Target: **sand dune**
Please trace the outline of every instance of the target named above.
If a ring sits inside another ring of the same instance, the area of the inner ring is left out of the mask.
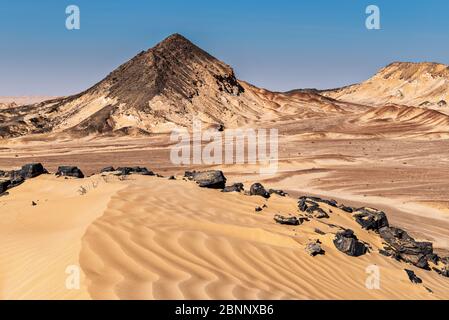
[[[274,196],[267,201],[260,197],[252,197],[241,194],[225,194],[215,190],[201,189],[192,182],[180,180],[172,181],[160,178],[132,176],[126,179],[95,176],[82,180],[67,180],[43,175],[12,190],[11,194],[0,198],[2,222],[0,235],[1,297],[8,299],[24,298],[31,299],[89,298],[96,299],[335,299],[343,298],[358,299],[392,298],[397,299],[429,299],[448,298],[449,279],[382,256],[376,250],[382,246],[377,235],[363,230],[347,213],[334,208],[329,220],[312,220],[299,227],[278,226],[273,220],[274,214],[296,214],[296,199]],[[340,228],[335,225],[352,228],[360,238],[372,246],[372,252],[362,257],[350,257],[337,250],[331,240]],[[67,265],[79,265],[82,271],[80,290],[69,290],[65,288]],[[365,286],[367,266],[376,264],[381,270],[381,290],[368,290]],[[326,252],[324,256],[310,257],[303,248],[311,239],[320,239]],[[411,284],[403,268],[412,269],[424,281],[424,285]],[[265,203],[269,206],[260,213],[255,213],[254,208]],[[82,195],[78,191],[81,185],[86,187],[87,193]],[[316,227],[328,234],[320,235],[313,231]],[[39,205],[31,207],[33,198]],[[424,288],[431,288],[433,295]]]

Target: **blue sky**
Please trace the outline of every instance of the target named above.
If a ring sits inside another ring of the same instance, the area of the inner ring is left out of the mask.
[[[71,0],[0,0],[0,95],[65,95],[82,91],[100,80],[115,68],[142,50],[146,50],[172,33],[181,33],[211,54],[233,66],[239,78],[268,89],[282,91],[305,87],[328,88],[346,85],[367,79],[380,68],[394,61],[433,61],[449,64],[449,2],[445,0],[412,1],[408,0],[294,0],[230,0],[224,1],[202,0]],[[381,30],[366,30],[365,25],[365,8],[371,4],[379,5],[381,12]],[[70,31],[65,28],[65,8],[71,4],[79,5],[81,13],[81,29]]]

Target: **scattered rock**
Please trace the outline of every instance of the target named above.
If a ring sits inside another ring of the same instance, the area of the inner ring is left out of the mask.
[[[10,186],[11,182],[11,180],[0,180],[0,194],[1,194],[7,191],[9,186]]]
[[[186,171],[184,176],[190,180],[194,180],[199,186],[204,188],[221,189],[225,188],[226,179],[222,171],[216,170],[209,170],[211,171],[198,172],[194,171],[192,172]]]
[[[288,193],[286,193],[282,190],[273,189],[269,189],[269,191],[268,191],[270,195],[272,194],[276,194],[280,196],[284,197],[288,195]]]
[[[60,166],[57,171],[56,174],[56,176],[62,177],[61,176],[67,177],[84,178],[84,174],[82,172],[78,167],[72,166]]]
[[[20,176],[25,179],[33,178],[38,176],[42,174],[47,174],[48,172],[43,166],[41,163],[33,163],[29,164],[23,165],[20,171]]]
[[[308,254],[312,256],[315,256],[320,254],[324,254],[325,252],[322,248],[319,240],[316,240],[307,244],[305,249]]]
[[[354,208],[343,205],[339,205],[338,208],[348,213],[352,213],[354,212]]]
[[[313,206],[319,206],[318,203],[324,203],[333,207],[337,207],[338,203],[334,200],[328,200],[317,197],[303,196],[299,198],[299,206],[301,211],[304,211],[308,208],[306,208],[303,210],[300,208],[306,206],[309,204]]]
[[[39,176],[39,175],[48,173],[48,171],[39,163],[33,163],[29,164],[23,165],[21,169],[7,172],[3,171],[3,176],[8,177],[10,178],[12,182],[14,181],[13,185],[11,187],[15,185],[18,185],[24,181],[22,180],[33,178]]]
[[[381,237],[388,245],[383,249],[391,256],[398,260],[401,260],[412,264],[420,268],[428,270],[430,269],[428,261],[431,259],[435,259],[433,252],[433,245],[429,242],[417,242],[403,230],[395,227],[384,227],[378,230]]]
[[[184,175],[184,179],[185,178],[189,180],[193,180],[194,176],[196,172],[197,171],[185,171]]]
[[[258,183],[255,183],[251,186],[250,191],[250,195],[253,196],[261,196],[265,198],[269,198],[270,197],[270,193],[264,188],[262,184]]]
[[[329,215],[322,209],[318,207],[310,207],[305,211],[310,214],[310,216],[317,219],[328,218],[329,218]]]
[[[321,235],[325,235],[326,233],[317,228],[316,229],[315,227],[314,232]]]
[[[358,240],[353,231],[349,229],[342,232],[338,232],[333,242],[337,249],[346,254],[350,256],[358,257],[366,253],[367,249],[366,245]]]
[[[280,224],[287,225],[293,225],[295,226],[300,225],[300,221],[295,217],[286,217],[279,215],[275,215],[274,218],[275,221]]]
[[[170,180],[176,180],[176,177],[175,176],[171,176],[167,179]]]
[[[386,214],[382,211],[376,209],[370,208],[363,207],[365,208],[360,208],[355,211],[354,217],[357,223],[359,223],[364,229],[369,230],[377,231],[381,228],[390,226]]]
[[[409,280],[413,283],[417,284],[421,284],[422,283],[422,279],[421,279],[417,276],[416,275],[412,270],[404,269],[408,276]]]
[[[113,168],[115,167],[110,166],[108,167],[104,167],[106,168],[101,169],[100,173],[105,173],[117,171]]]
[[[120,167],[115,170],[116,171],[118,172],[118,175],[122,175],[123,176],[133,174],[145,175],[149,176],[153,176],[155,175],[154,172],[153,172],[149,170],[145,167],[140,167],[136,166],[138,167]]]
[[[243,183],[236,183],[230,186],[226,186],[222,191],[223,192],[240,192],[244,191],[244,187]]]
[[[326,200],[319,198],[315,197],[311,197],[303,196],[299,198],[298,203],[298,207],[300,211],[305,212],[306,212],[317,218],[327,218],[329,217],[327,213],[323,210],[320,207],[319,203],[324,203],[329,205],[333,207],[337,207],[337,202],[334,200]]]

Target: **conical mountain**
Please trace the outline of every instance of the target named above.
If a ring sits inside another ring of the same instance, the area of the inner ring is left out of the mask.
[[[4,113],[6,125],[0,127],[0,135],[7,136],[21,135],[31,133],[66,132],[81,135],[112,133],[125,133],[167,132],[177,126],[190,126],[194,116],[209,124],[242,125],[251,120],[259,119],[265,105],[257,94],[245,92],[244,85],[251,90],[252,86],[238,81],[232,68],[201,49],[179,34],[174,34],[147,51],[142,52],[116,69],[103,80],[89,89],[77,95],[46,101],[41,103],[8,110]]]

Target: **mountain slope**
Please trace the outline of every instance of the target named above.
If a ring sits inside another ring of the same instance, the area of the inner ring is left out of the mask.
[[[449,66],[443,64],[431,63],[417,63],[395,62],[382,69],[370,79],[362,83],[353,85],[346,87],[325,91],[321,91],[320,94],[343,101],[376,106],[391,104],[398,104],[414,106],[423,106],[435,108],[445,108],[449,102]]]
[[[213,125],[240,126],[250,122],[276,117],[279,104],[259,94],[258,89],[246,83],[241,83],[236,79],[233,69],[201,49],[179,34],[175,34],[169,37],[148,51],[142,52],[112,72],[103,80],[84,92],[73,96],[50,100],[35,104],[13,108],[5,107],[1,115],[0,136],[7,137],[38,133],[49,133],[66,132],[82,136],[92,134],[166,132],[179,125],[190,126],[193,117],[199,117],[202,121]]]

